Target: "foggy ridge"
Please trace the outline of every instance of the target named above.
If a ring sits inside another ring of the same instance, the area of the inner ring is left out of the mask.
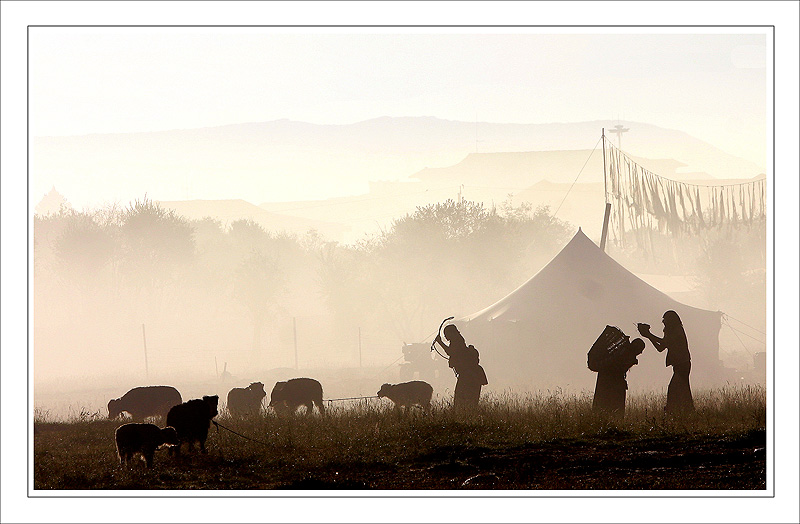
[[[457,164],[472,154],[567,150],[590,150],[598,144],[602,127],[613,127],[611,120],[565,124],[502,124],[451,121],[427,117],[391,118],[385,117],[347,125],[320,125],[284,120],[195,129],[142,133],[89,135],[62,137],[40,137],[33,139],[33,154],[37,160],[31,167],[34,194],[43,194],[55,184],[59,191],[75,202],[123,200],[143,196],[144,190],[157,200],[244,199],[253,203],[308,200],[367,193],[369,180],[406,180],[427,168],[443,168]],[[749,178],[763,172],[763,168],[679,131],[665,129],[643,123],[625,122],[630,131],[622,136],[622,149],[639,158],[671,159],[684,165],[677,174],[694,173],[696,178]],[[259,179],[256,187],[249,181]],[[614,135],[607,138],[617,144]]]

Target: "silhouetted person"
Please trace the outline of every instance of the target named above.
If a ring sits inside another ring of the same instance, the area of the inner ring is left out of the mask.
[[[620,419],[624,417],[626,394],[628,387],[626,380],[626,373],[632,366],[638,364],[638,356],[646,348],[643,339],[637,338],[630,342],[625,341],[619,345],[611,352],[598,352],[590,357],[592,365],[590,369],[597,370],[597,377],[595,393],[593,401],[593,412],[604,412]]]
[[[449,366],[454,369],[457,379],[454,395],[454,407],[457,408],[477,406],[482,386],[489,383],[483,369],[479,364],[479,352],[471,345],[467,346],[465,340],[455,325],[450,324],[443,329],[445,338],[449,341],[449,345],[444,342],[439,334],[435,340],[445,351],[449,358]]]
[[[666,408],[665,412],[673,414],[694,411],[694,406],[690,386],[689,378],[691,367],[691,360],[686,335],[680,318],[675,311],[669,310],[663,314],[664,335],[662,339],[650,333],[650,326],[646,324],[639,324],[638,328],[640,333],[651,341],[655,348],[660,352],[667,350],[666,366],[673,366],[673,375],[668,387]]]

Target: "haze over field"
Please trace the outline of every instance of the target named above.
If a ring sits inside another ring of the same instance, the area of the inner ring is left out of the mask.
[[[175,384],[192,396],[254,380],[274,381],[302,372],[326,378],[326,396],[373,395],[376,383],[399,380],[403,343],[428,343],[442,317],[467,317],[509,296],[580,234],[599,245],[605,200],[601,131],[637,163],[667,179],[726,185],[768,176],[766,34],[530,34],[344,31],[172,28],[30,28],[31,209],[39,205],[33,225],[34,305],[34,378],[39,406],[63,409],[79,397],[100,409],[111,388],[155,381]],[[605,252],[688,307],[725,311],[756,329],[743,349],[732,332],[720,334],[719,359],[711,346],[704,361],[727,366],[724,379],[760,381],[761,367],[755,355],[764,352],[766,255],[764,220],[753,218],[747,228],[732,233],[722,229],[675,242],[666,228],[650,230],[647,246],[611,241]],[[573,364],[528,382],[493,371],[489,388],[591,387],[594,376],[585,366],[585,347],[568,347]],[[578,286],[575,310],[602,296],[625,294],[614,282]],[[630,382],[636,391],[664,388],[662,357],[651,350],[642,362],[659,380]],[[441,360],[435,388],[444,397],[452,390],[450,371]],[[481,346],[491,364],[507,348]],[[641,319],[657,325],[662,310]]]

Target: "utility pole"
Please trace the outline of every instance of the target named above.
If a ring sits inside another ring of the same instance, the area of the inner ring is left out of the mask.
[[[624,126],[617,124],[611,131],[611,133],[613,133],[617,135],[618,139],[618,149],[622,150],[621,145],[621,138],[622,134],[629,131],[631,129],[627,128],[624,128]]]
[[[293,317],[293,331],[294,347],[295,367],[296,371],[298,368],[298,357],[297,336],[296,321],[296,317]]]
[[[142,324],[143,345],[144,351],[145,369],[146,373],[146,377],[149,378],[149,368],[148,363],[147,348],[146,341],[145,324]]]
[[[362,366],[362,344],[361,331],[361,327],[359,327],[358,330],[358,339],[359,359],[359,368],[363,367]]]

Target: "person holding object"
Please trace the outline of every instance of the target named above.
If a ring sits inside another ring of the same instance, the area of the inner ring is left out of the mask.
[[[643,339],[637,338],[629,342],[626,335],[623,342],[617,345],[612,352],[606,351],[590,353],[589,357],[590,369],[597,371],[596,385],[592,408],[594,412],[600,412],[607,413],[613,417],[620,420],[624,418],[626,395],[628,387],[626,379],[627,371],[634,365],[638,364],[638,356],[644,351],[645,345]]]
[[[485,372],[479,363],[479,352],[471,345],[467,346],[464,338],[455,325],[450,324],[444,328],[443,333],[449,344],[445,343],[438,333],[435,341],[444,349],[449,359],[449,366],[454,369],[457,379],[454,395],[454,408],[477,407],[482,386],[488,384]]]
[[[658,337],[650,332],[650,328],[648,324],[639,323],[637,327],[642,336],[650,340],[659,353],[667,349],[666,366],[673,366],[673,375],[668,387],[665,412],[671,414],[691,412],[694,408],[689,379],[691,367],[691,359],[686,335],[680,317],[675,311],[669,310],[664,313],[662,321],[664,326],[663,338]]]

